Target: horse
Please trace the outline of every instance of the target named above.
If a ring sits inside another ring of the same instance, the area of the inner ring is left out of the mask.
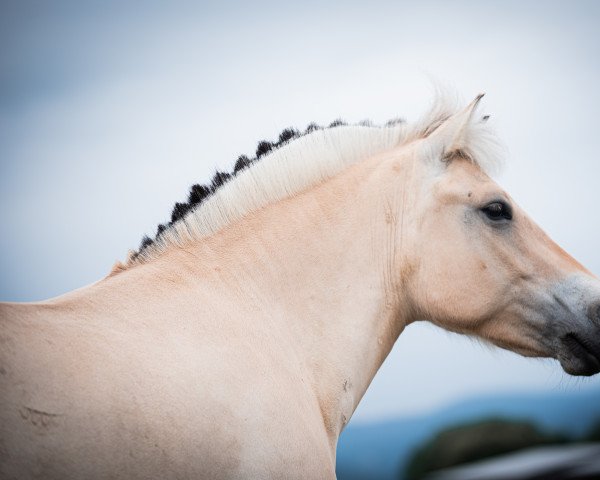
[[[232,173],[217,172],[210,185],[193,185],[187,202],[176,203],[171,220],[96,283],[47,301],[26,304],[6,303],[0,307],[0,477],[5,478],[86,478],[335,479],[336,441],[399,335],[414,321],[428,321],[447,330],[472,336],[525,356],[555,358],[567,374],[588,376],[600,372],[600,281],[550,239],[491,177],[502,156],[492,127],[479,112],[480,95],[464,108],[438,98],[429,112],[416,122],[394,121],[384,125],[334,123],[325,128],[311,124],[304,132],[287,128],[275,142],[260,142],[255,158],[240,156]]]

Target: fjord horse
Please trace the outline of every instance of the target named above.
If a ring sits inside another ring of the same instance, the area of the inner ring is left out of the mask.
[[[334,478],[337,439],[398,336],[412,322],[425,319],[448,330],[472,335],[526,356],[555,358],[572,375],[593,375],[600,370],[600,281],[547,237],[487,174],[496,162],[494,138],[485,119],[475,113],[480,96],[463,110],[439,104],[419,123],[394,122],[382,127],[335,123],[325,129],[312,125],[305,131],[286,130],[276,143],[261,142],[256,158],[240,157],[232,174],[218,173],[210,186],[194,185],[187,202],[177,204],[171,220],[100,282],[44,302],[0,306],[0,478],[168,479],[172,478],[309,479]]]

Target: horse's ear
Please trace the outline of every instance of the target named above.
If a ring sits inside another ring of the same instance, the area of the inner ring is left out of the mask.
[[[450,159],[454,156],[466,150],[467,134],[468,128],[477,106],[484,94],[482,93],[477,96],[467,107],[447,119],[436,129],[428,136],[428,143],[435,153],[438,158],[446,159]]]

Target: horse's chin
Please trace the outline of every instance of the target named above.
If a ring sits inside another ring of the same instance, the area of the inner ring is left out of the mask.
[[[570,333],[563,336],[560,340],[561,347],[558,358],[563,369],[568,374],[576,376],[590,376],[600,372],[600,348],[589,343],[574,334]]]

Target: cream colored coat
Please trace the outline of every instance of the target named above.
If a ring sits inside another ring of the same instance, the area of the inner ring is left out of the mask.
[[[3,304],[0,310],[0,477],[5,478],[160,479],[181,478],[334,479],[337,439],[400,333],[414,320],[426,319],[452,330],[473,334],[525,355],[557,357],[571,374],[594,374],[600,327],[594,309],[600,300],[599,281],[550,241],[475,163],[463,158],[462,132],[471,115],[471,110],[456,115],[430,134],[369,158],[296,195],[254,211],[210,236],[165,252],[153,259],[109,276],[95,284],[49,301],[32,304]],[[500,230],[482,215],[481,207],[500,197],[513,206],[512,224]],[[586,353],[563,338],[573,332],[586,341]]]

